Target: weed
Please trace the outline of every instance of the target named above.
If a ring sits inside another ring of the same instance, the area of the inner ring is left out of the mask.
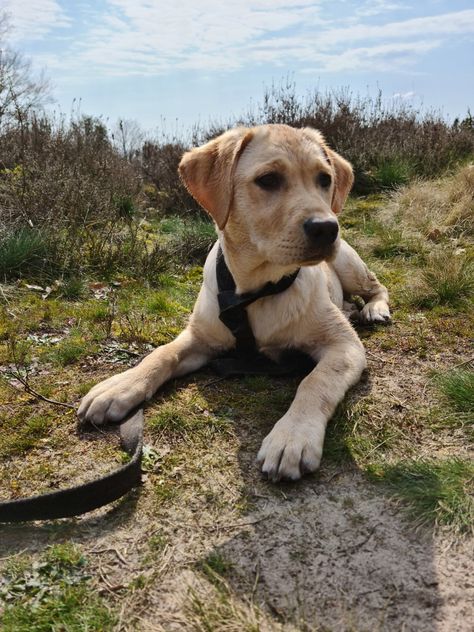
[[[233,566],[233,564],[228,560],[218,551],[214,551],[198,564],[198,567],[212,583],[220,583],[220,579],[229,573]]]
[[[372,250],[374,256],[380,259],[392,259],[396,257],[407,258],[420,254],[423,250],[422,244],[416,241],[412,238],[407,237],[402,229],[392,225],[388,226],[373,220],[371,234],[377,238],[377,243]]]
[[[385,417],[378,414],[375,403],[368,397],[353,401],[353,396],[349,395],[347,399],[339,406],[328,425],[323,454],[323,458],[337,463],[354,462],[361,466],[365,467],[372,461],[374,457],[394,448],[400,439],[400,430],[388,421]]]
[[[191,426],[191,421],[187,416],[174,406],[165,404],[158,413],[151,418],[148,423],[150,429],[157,432],[169,432],[175,434],[184,434]]]
[[[45,632],[62,629],[74,632],[87,630],[100,632],[113,629],[115,618],[108,608],[89,585],[90,578],[86,573],[86,561],[78,549],[69,544],[54,546],[47,550],[40,560],[30,565],[26,559],[15,561],[0,578],[0,599],[5,603],[1,621],[4,632]]]
[[[148,540],[148,545],[153,552],[162,552],[167,545],[168,540],[167,540],[166,536],[159,534],[153,534]]]
[[[404,159],[395,157],[390,159],[385,160],[376,166],[372,173],[372,175],[378,188],[385,189],[392,189],[405,184],[410,180],[414,170],[411,164]]]
[[[135,215],[136,211],[133,198],[129,195],[123,195],[121,196],[116,196],[113,200],[117,215],[121,219],[125,219],[130,220]]]
[[[68,300],[76,301],[82,298],[85,292],[85,284],[83,279],[79,277],[69,277],[65,279],[60,287],[62,297]]]
[[[474,463],[456,458],[441,460],[405,461],[393,465],[371,466],[368,470],[373,480],[381,482],[395,498],[403,502],[407,509],[418,525],[446,526],[455,532],[464,533],[471,533],[474,525],[474,500],[471,493],[474,480]]]
[[[169,300],[169,298],[166,293],[160,292],[156,292],[147,302],[147,309],[150,313],[157,314],[167,314],[174,313],[180,307],[177,304]]]
[[[263,630],[272,630],[276,632],[282,629],[280,625],[265,614],[254,604],[250,601],[245,600],[241,601],[232,595],[231,588],[222,580],[218,586],[213,586],[211,594],[202,587],[195,589],[190,589],[187,607],[190,629],[196,632],[259,632]]]

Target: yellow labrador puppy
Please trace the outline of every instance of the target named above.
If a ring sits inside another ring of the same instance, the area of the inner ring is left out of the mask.
[[[327,146],[321,134],[313,129],[294,129],[284,125],[264,125],[259,127],[233,129],[202,146],[185,153],[178,169],[187,189],[215,221],[219,239],[206,260],[202,286],[187,327],[175,340],[154,350],[138,365],[95,386],[83,400],[78,411],[79,417],[97,424],[123,419],[130,410],[151,397],[165,381],[198,369],[235,344],[235,337],[219,318],[216,266],[219,244],[239,294],[255,291],[269,282],[276,282],[299,271],[294,281],[285,291],[258,299],[247,307],[248,319],[259,350],[276,359],[282,350],[295,347],[308,354],[317,362],[316,366],[301,382],[291,406],[263,441],[257,459],[263,472],[274,480],[300,478],[302,474],[316,470],[321,460],[326,424],[349,387],[358,381],[366,365],[364,349],[358,337],[342,311],[344,297],[352,294],[362,296],[366,302],[359,319],[368,323],[389,321],[388,293],[352,248],[340,238],[337,218],[354,181],[351,165]]]

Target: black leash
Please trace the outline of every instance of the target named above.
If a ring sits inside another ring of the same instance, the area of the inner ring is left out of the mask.
[[[219,318],[233,334],[236,340],[235,348],[225,353],[211,362],[211,366],[220,376],[227,377],[241,375],[299,375],[309,373],[315,366],[314,360],[308,355],[296,349],[288,349],[282,352],[278,361],[274,361],[259,351],[256,342],[249,320],[246,308],[255,301],[261,298],[281,293],[288,289],[295,281],[299,273],[299,269],[292,274],[284,277],[275,283],[269,282],[257,291],[240,294],[236,294],[236,283],[226,263],[221,246],[219,246],[216,267],[216,274],[218,289],[218,302],[220,310]]]
[[[93,481],[69,488],[41,495],[4,502],[0,502],[0,523],[6,523],[63,518],[82,514],[107,504],[121,497],[141,482],[141,461],[143,442],[143,409],[140,408],[128,416],[120,425],[120,438],[122,447],[131,456],[131,460],[125,465]]]
[[[291,275],[282,278],[276,283],[269,282],[257,291],[240,294],[236,294],[236,284],[227,266],[221,249],[219,246],[216,271],[218,287],[218,299],[220,310],[219,318],[229,328],[236,340],[235,348],[213,361],[211,365],[218,374],[224,377],[239,375],[299,375],[309,373],[315,366],[314,360],[303,352],[293,349],[283,351],[277,363],[259,351],[250,325],[246,308],[258,299],[280,293],[289,288],[298,276],[299,269]],[[127,464],[93,481],[65,489],[41,495],[4,502],[0,502],[0,523],[11,523],[35,520],[55,519],[79,515],[100,507],[118,499],[140,483],[141,479],[141,462],[143,443],[143,409],[139,408],[128,416],[120,425],[120,433],[121,445],[132,458]]]

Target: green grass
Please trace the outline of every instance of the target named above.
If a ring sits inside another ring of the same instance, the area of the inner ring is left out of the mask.
[[[16,558],[5,570],[0,578],[0,603],[5,607],[0,618],[1,628],[4,632],[57,632],[61,631],[74,632],[92,631],[103,632],[114,629],[115,619],[109,608],[96,592],[91,584],[91,579],[87,572],[87,562],[77,547],[67,543],[55,545],[46,550],[38,561],[33,562],[25,557]]]
[[[388,228],[380,225],[375,229],[375,233],[378,239],[378,243],[373,247],[372,252],[374,256],[380,259],[392,259],[396,257],[405,258],[412,257],[421,253],[421,247],[412,240],[408,240],[400,229],[396,228]]]
[[[81,299],[84,295],[86,291],[86,285],[84,279],[75,276],[65,279],[60,287],[61,296],[67,300],[76,301]]]
[[[402,502],[408,513],[418,525],[449,527],[451,531],[468,534],[473,532],[474,522],[474,500],[472,493],[474,482],[474,463],[457,458],[439,460],[402,461],[393,465],[371,466],[368,471],[372,479],[383,484],[394,498]]]
[[[452,405],[456,410],[462,413],[470,413],[474,414],[474,370],[458,368],[445,373],[441,373],[435,376],[435,384],[444,396]],[[471,422],[474,422],[474,420],[471,416]]]
[[[75,363],[92,350],[89,344],[80,337],[76,336],[76,337],[67,338],[59,343],[58,345],[50,349],[47,354],[51,361],[61,366],[64,366]]]
[[[208,555],[205,559],[198,563],[198,567],[212,583],[215,583],[218,578],[226,576],[229,573],[233,566],[232,562],[228,561],[219,551],[214,551]]]
[[[337,464],[354,463],[363,468],[367,466],[376,458],[395,449],[401,438],[400,430],[384,417],[376,415],[377,404],[368,397],[362,397],[356,401],[352,401],[352,396],[347,400],[343,401],[328,424],[323,452],[323,465],[327,461]]]
[[[28,418],[24,410],[22,416],[8,420],[8,425],[0,420],[0,431],[1,435],[0,442],[0,458],[7,458],[16,455],[22,454],[36,445],[40,439],[48,435],[52,427],[51,418],[47,415],[42,415],[36,414]]]
[[[461,306],[468,303],[474,296],[474,261],[464,256],[457,256],[450,252],[445,251],[431,256],[422,273],[420,286],[412,294],[412,304],[422,307],[431,308],[440,305],[446,305]]]
[[[407,161],[400,158],[393,158],[391,159],[386,159],[378,164],[373,171],[372,175],[378,188],[383,190],[396,188],[409,182],[414,174],[413,166]]]
[[[227,432],[229,428],[229,421],[224,416],[220,416],[207,410],[191,399],[186,401],[182,400],[177,397],[172,397],[161,405],[158,411],[148,419],[147,425],[153,436],[158,437],[166,435],[171,439],[185,438],[192,435],[193,441],[206,440],[215,433]]]
[[[6,277],[8,278],[18,276],[25,272],[29,272],[33,269],[37,269],[42,266],[46,257],[47,257],[50,246],[46,238],[36,230],[23,228],[15,232],[6,234],[0,238],[0,277]]]
[[[170,299],[166,292],[157,292],[146,302],[147,311],[150,313],[160,315],[167,315],[176,313],[177,310],[181,310],[181,307],[175,302]]]

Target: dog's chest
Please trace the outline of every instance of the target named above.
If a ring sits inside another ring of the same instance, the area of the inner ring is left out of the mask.
[[[294,284],[282,294],[263,298],[248,306],[247,311],[251,327],[259,346],[273,345],[286,346],[303,342],[307,336],[307,332],[313,329],[318,316],[317,301],[318,293],[324,299],[324,288],[320,274],[312,274],[310,270],[303,269]]]

